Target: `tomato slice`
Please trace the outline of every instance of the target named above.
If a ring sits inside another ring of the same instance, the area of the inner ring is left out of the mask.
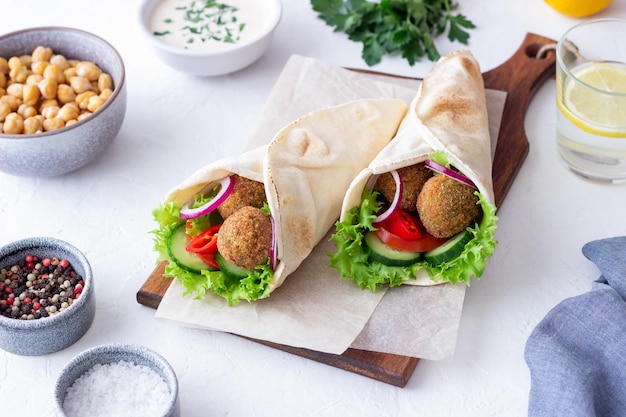
[[[382,222],[374,225],[376,228],[383,228],[395,235],[405,240],[417,240],[423,238],[423,233],[420,227],[420,223],[408,212],[397,207],[388,218]]]
[[[215,258],[215,255],[216,251],[214,252],[208,253],[196,253],[196,254],[203,262],[212,267],[216,270],[220,270],[220,268]]]
[[[397,249],[415,252],[423,252],[437,248],[442,244],[448,240],[445,239],[440,239],[433,236],[426,232],[422,232],[422,238],[410,240],[404,239],[383,227],[379,227],[374,233],[382,242],[389,246]]]
[[[192,238],[185,249],[189,252],[192,252],[197,254],[201,254],[214,253],[217,249],[217,234],[222,224],[218,224],[208,228],[198,235]]]

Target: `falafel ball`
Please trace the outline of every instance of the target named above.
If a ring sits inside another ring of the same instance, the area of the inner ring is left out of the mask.
[[[469,186],[444,175],[436,175],[426,182],[417,200],[417,211],[424,227],[430,234],[438,238],[449,238],[459,233],[479,219],[482,212],[478,197],[474,194],[475,190]]]
[[[403,191],[400,206],[402,209],[410,212],[415,212],[417,199],[420,192],[425,182],[432,177],[433,172],[422,163],[401,168],[397,170],[403,185]],[[396,190],[395,181],[390,173],[385,173],[380,175],[377,180],[375,188],[390,202],[393,200]]]
[[[222,218],[226,219],[233,213],[239,209],[246,206],[250,206],[258,208],[262,208],[266,200],[265,190],[263,183],[256,181],[234,174],[233,177],[234,181],[234,185],[232,190],[228,197],[219,205],[217,209]]]
[[[234,212],[224,221],[218,233],[217,246],[218,251],[225,259],[234,264],[249,269],[253,269],[259,265],[264,265],[267,261],[270,255],[270,250],[272,243],[272,226],[270,216],[256,207],[246,206]]]

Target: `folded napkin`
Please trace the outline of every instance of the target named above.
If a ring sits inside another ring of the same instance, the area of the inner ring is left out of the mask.
[[[525,359],[531,373],[531,385],[529,403],[529,416],[586,416],[626,416],[626,236],[593,241],[584,245],[582,251],[585,256],[597,265],[603,275],[592,284],[592,290],[587,293],[564,300],[549,312],[533,331],[526,344]]]

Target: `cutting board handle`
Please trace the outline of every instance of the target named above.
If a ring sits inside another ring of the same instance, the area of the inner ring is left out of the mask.
[[[507,193],[522,163],[511,164],[511,161],[519,161],[525,159],[529,149],[529,143],[525,133],[524,123],[527,107],[539,87],[549,78],[555,75],[556,54],[554,50],[549,50],[538,57],[538,53],[544,46],[555,45],[556,41],[536,34],[528,33],[517,51],[505,62],[499,66],[483,74],[486,87],[492,89],[506,91],[507,95],[495,153],[499,157],[495,158],[492,173],[497,173],[493,179],[496,204],[499,208]]]

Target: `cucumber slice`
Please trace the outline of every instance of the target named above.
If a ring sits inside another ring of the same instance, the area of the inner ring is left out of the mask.
[[[215,259],[221,270],[225,275],[231,278],[238,279],[242,279],[246,277],[250,271],[247,269],[234,264],[225,259],[218,251],[215,255]]]
[[[385,244],[372,232],[367,232],[364,237],[365,246],[369,257],[372,261],[376,261],[388,266],[406,266],[414,264],[421,259],[421,253],[395,249]]]
[[[188,243],[189,242],[185,232],[185,224],[183,223],[173,231],[168,240],[168,254],[171,260],[177,264],[181,268],[189,272],[200,274],[202,269],[214,270],[214,268],[204,262],[195,254],[186,250]]]
[[[471,240],[473,236],[471,232],[466,230],[451,238],[440,246],[424,253],[424,257],[427,262],[432,265],[438,265],[451,260],[459,256],[463,251],[467,243]]]

